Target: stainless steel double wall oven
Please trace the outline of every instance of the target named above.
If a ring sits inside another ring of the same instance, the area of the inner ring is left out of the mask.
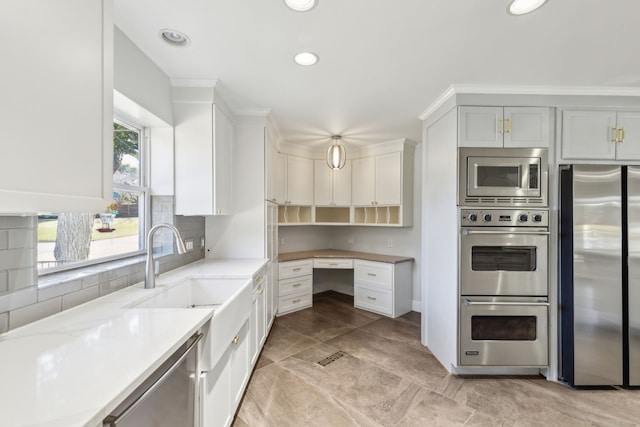
[[[542,367],[548,365],[548,283],[549,213],[547,207],[548,165],[546,149],[460,149],[459,189],[458,202],[460,207],[459,304],[459,347],[458,362],[460,366],[503,366]]]

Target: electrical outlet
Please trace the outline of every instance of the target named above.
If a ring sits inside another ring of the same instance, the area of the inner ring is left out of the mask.
[[[389,239],[387,243],[388,248],[389,247],[393,247],[393,240],[391,239]]]
[[[187,239],[184,241],[187,252],[191,252],[192,251],[194,246],[193,243],[193,239]]]
[[[280,240],[280,245],[283,246],[285,245],[285,240],[286,239],[282,238]]]
[[[201,236],[200,241],[200,249],[203,250],[205,249],[205,237],[203,236]]]

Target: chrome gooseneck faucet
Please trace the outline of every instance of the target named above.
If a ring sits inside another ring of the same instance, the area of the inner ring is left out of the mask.
[[[184,242],[177,228],[170,224],[162,223],[151,228],[147,236],[147,252],[145,274],[145,282],[144,289],[150,289],[155,288],[155,279],[156,275],[154,266],[153,253],[153,236],[159,229],[164,228],[171,230],[175,238],[177,249],[179,254],[183,254],[187,252]]]

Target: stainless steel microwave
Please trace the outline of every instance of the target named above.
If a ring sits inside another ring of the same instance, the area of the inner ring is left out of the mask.
[[[548,173],[548,155],[546,149],[536,148],[460,148],[458,151],[459,169],[458,205],[463,206],[534,206],[547,207]]]

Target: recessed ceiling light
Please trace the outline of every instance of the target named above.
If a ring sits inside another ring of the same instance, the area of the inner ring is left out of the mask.
[[[315,0],[284,0],[286,5],[291,9],[295,11],[302,12],[308,11],[315,7],[318,1]]]
[[[187,45],[190,43],[190,39],[184,34],[178,31],[169,29],[164,29],[159,31],[160,38],[169,44],[176,46],[182,47]]]
[[[313,65],[317,63],[319,59],[317,55],[315,53],[309,52],[300,52],[294,56],[294,60],[298,65],[307,66]]]
[[[547,0],[512,0],[508,8],[508,12],[513,15],[521,15],[529,13],[537,9],[543,5]]]

